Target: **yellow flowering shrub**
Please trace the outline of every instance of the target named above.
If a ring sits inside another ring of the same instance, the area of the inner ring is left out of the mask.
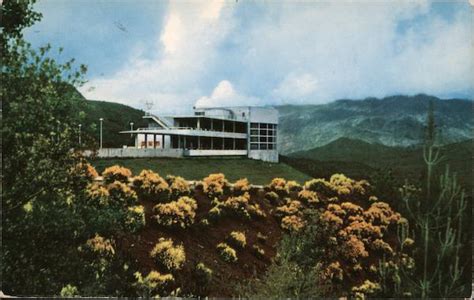
[[[270,191],[276,192],[278,195],[283,196],[287,195],[289,192],[289,188],[288,188],[286,180],[282,178],[274,178],[267,187]]]
[[[188,182],[184,178],[177,176],[172,176],[168,175],[166,179],[169,185],[170,193],[170,198],[173,199],[177,199],[182,196],[189,196],[191,192],[190,186]]]
[[[234,232],[231,232],[228,238],[229,243],[235,246],[236,247],[241,249],[245,248],[247,241],[246,242],[246,237],[244,232],[236,231],[232,231]]]
[[[334,196],[334,192],[331,184],[325,180],[323,179],[314,179],[307,181],[304,186],[304,189],[325,195],[325,196],[330,197]]]
[[[119,181],[115,181],[107,185],[107,189],[109,193],[110,204],[120,204],[125,206],[129,206],[137,204],[138,198],[136,192],[131,189],[128,185]]]
[[[287,204],[276,208],[275,212],[275,216],[281,218],[285,216],[294,215],[300,213],[301,208],[302,210],[302,205],[300,201],[294,200],[290,200]]]
[[[201,262],[202,263],[198,263],[195,268],[195,273],[197,280],[198,283],[202,285],[206,285],[210,283],[212,279],[213,273],[212,269],[208,268],[205,264]]]
[[[370,186],[366,180],[356,181],[347,177],[343,174],[333,174],[330,179],[329,182],[335,192],[339,195],[348,195],[352,193],[361,194],[359,195],[364,195]]]
[[[265,257],[265,253],[264,249],[263,249],[257,245],[253,245],[252,248],[253,252],[257,258],[263,259]]]
[[[197,204],[195,200],[191,198],[184,196],[175,201],[167,203],[161,203],[156,205],[153,209],[154,213],[157,213],[154,217],[158,224],[169,227],[182,228],[188,227],[194,223],[197,208]]]
[[[367,257],[369,254],[366,249],[364,243],[354,235],[350,235],[346,241],[342,243],[341,253],[345,259],[347,259],[353,261],[357,261],[357,259]]]
[[[110,167],[106,168],[102,174],[104,182],[107,184],[107,183],[111,183],[115,181],[119,181],[124,183],[128,183],[129,180],[132,175],[131,171],[128,168],[122,167],[118,165],[115,165]]]
[[[93,254],[98,257],[109,258],[113,257],[115,254],[114,244],[112,240],[107,239],[97,234],[94,237],[86,241],[85,246],[86,251]]]
[[[244,219],[259,218],[264,218],[266,215],[259,205],[250,203],[250,195],[247,191],[243,195],[239,196],[232,196],[221,202],[217,201],[215,207],[216,207],[215,212],[219,212],[219,216],[223,213],[229,216],[239,217]]]
[[[338,282],[342,281],[344,277],[344,273],[343,270],[339,261],[336,261],[329,264],[328,265],[324,270],[322,274],[323,278]]]
[[[278,194],[273,191],[270,191],[266,193],[264,197],[266,199],[273,205],[277,205],[278,203],[279,198]]]
[[[233,185],[233,189],[234,195],[238,196],[250,191],[250,184],[247,178],[243,178],[236,181]]]
[[[401,217],[399,213],[395,213],[387,203],[381,202],[374,202],[367,211],[364,212],[364,216],[367,220],[376,225],[379,225],[385,228],[389,225],[393,224],[397,224]]]
[[[186,255],[184,249],[182,245],[175,246],[171,239],[160,238],[150,253],[150,256],[156,261],[158,265],[165,267],[167,270],[171,271],[180,270],[183,266],[186,260]]]
[[[353,296],[357,299],[365,299],[367,295],[368,296],[372,296],[376,294],[378,292],[382,290],[382,289],[379,283],[376,283],[369,280],[365,280],[361,285],[353,287],[352,290]]]
[[[281,228],[288,231],[293,232],[297,232],[301,230],[306,226],[306,222],[303,219],[303,218],[297,215],[290,215],[282,218],[281,223]]]
[[[210,198],[218,197],[224,194],[229,188],[229,184],[227,180],[224,175],[225,174],[219,173],[215,174],[211,174],[207,177],[203,179],[203,192]]]
[[[146,222],[145,215],[144,207],[140,205],[136,206],[128,207],[127,212],[125,223],[126,228],[131,232],[133,233],[144,227]]]
[[[143,277],[143,275],[139,272],[135,272],[134,275],[136,280],[134,285],[139,291],[142,297],[146,297],[146,298],[155,296],[155,294],[160,292],[170,283],[174,281],[173,275],[169,274],[162,274],[154,270],[149,272],[147,276]]]
[[[287,182],[287,187],[290,193],[291,192],[298,192],[302,190],[302,187],[298,182],[291,180]]]
[[[82,178],[84,178],[88,181],[91,182],[96,179],[99,175],[95,168],[89,163],[84,160],[82,160],[74,166],[71,171],[71,173]]]
[[[87,186],[86,191],[88,197],[87,197],[90,203],[95,205],[102,206],[107,206],[109,202],[109,196],[110,196],[109,192],[107,188],[99,184],[92,183]]]
[[[298,198],[299,200],[307,205],[311,206],[319,203],[319,199],[317,193],[309,190],[301,190],[298,194]]]
[[[167,182],[161,177],[156,173],[151,170],[142,170],[139,175],[133,178],[133,186],[137,192],[140,198],[160,202],[166,201],[168,196],[169,190],[169,186]]]
[[[217,245],[216,248],[220,256],[224,261],[234,263],[238,260],[236,251],[226,243],[221,243]]]

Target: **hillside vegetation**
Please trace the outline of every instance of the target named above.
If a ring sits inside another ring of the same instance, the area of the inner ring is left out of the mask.
[[[443,144],[458,142],[473,138],[474,120],[472,116],[472,100],[455,99],[445,100],[426,95],[419,95],[415,96],[392,96],[381,99],[369,98],[362,100],[341,100],[321,105],[293,105],[277,106],[280,115],[279,134],[279,145],[282,155],[297,151],[307,150],[324,145],[343,137],[390,146],[408,146],[419,145],[423,143],[426,115],[430,101],[433,101],[435,117]]]
[[[341,138],[324,146],[305,151],[300,151],[292,153],[283,161],[312,176],[326,178],[335,172],[342,172],[356,178],[369,178],[377,170],[386,170],[391,169],[396,177],[402,180],[406,178],[421,178],[426,169],[423,160],[423,148],[415,148],[391,147],[383,145],[345,138]],[[438,168],[442,173],[448,164],[451,171],[457,173],[459,181],[466,187],[471,187],[473,179],[472,169],[473,161],[473,140],[467,140],[462,142],[445,145],[441,147],[441,153],[444,157]]]
[[[291,167],[284,163],[271,163],[244,158],[185,158],[181,159],[163,158],[138,158],[134,159],[98,159],[91,162],[100,172],[110,165],[119,164],[132,170],[133,173],[138,173],[144,169],[150,169],[163,175],[171,175],[180,176],[192,180],[198,180],[212,173],[224,173],[229,180],[234,181],[242,178],[246,178],[254,184],[265,184],[271,181],[275,177],[281,177],[302,182],[309,180],[310,176]]]

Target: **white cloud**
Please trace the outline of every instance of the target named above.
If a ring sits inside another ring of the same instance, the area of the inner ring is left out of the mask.
[[[277,88],[273,90],[273,94],[276,98],[282,102],[286,102],[290,101],[295,102],[307,102],[311,100],[306,98],[306,97],[313,94],[317,90],[318,86],[318,81],[313,75],[306,73],[301,74],[289,73],[284,79]]]
[[[198,99],[195,105],[197,107],[214,107],[237,106],[244,106],[261,105],[263,104],[259,98],[253,97],[243,95],[236,92],[232,84],[228,80],[223,80],[215,87],[211,95],[202,97]]]
[[[120,71],[107,78],[97,78],[92,80],[81,89],[88,99],[101,99],[118,102],[142,108],[145,101],[151,101],[155,103],[154,108],[159,113],[172,113],[183,110],[190,110],[196,98],[200,95],[200,78],[207,69],[212,67],[213,61],[216,55],[216,47],[224,38],[233,24],[229,21],[229,9],[226,9],[223,1],[189,2],[171,2],[167,16],[161,33],[157,40],[156,49],[142,49],[142,52],[156,52],[155,58],[147,59],[140,55],[133,56],[124,64]]]

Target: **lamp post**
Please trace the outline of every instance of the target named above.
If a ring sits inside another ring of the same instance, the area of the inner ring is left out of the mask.
[[[130,122],[130,125],[131,129],[129,130],[133,131],[133,127],[134,123],[132,122]],[[133,137],[133,133],[131,133],[131,137]]]
[[[99,119],[100,123],[100,149],[102,149],[102,144],[103,140],[102,129],[103,118],[101,118]]]
[[[79,147],[81,147],[81,130],[82,124],[80,124],[78,125],[79,131],[79,136],[78,140],[79,144]]]

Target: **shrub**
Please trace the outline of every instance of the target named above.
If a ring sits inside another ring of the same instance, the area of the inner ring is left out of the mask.
[[[105,169],[103,173],[102,172],[103,179],[106,184],[111,183],[115,181],[119,181],[124,183],[128,183],[130,178],[132,174],[130,170],[127,168],[122,167],[118,165],[114,165]]]
[[[208,213],[208,216],[211,221],[215,221],[219,220],[222,214],[222,212],[221,208],[218,207],[220,206],[215,206],[211,208]]]
[[[228,238],[229,243],[233,245],[238,248],[242,249],[245,248],[246,244],[246,237],[244,232],[234,231],[232,232],[231,232],[229,237]]]
[[[314,205],[319,203],[319,199],[317,193],[309,190],[303,190],[298,193],[298,199],[302,202],[308,205]]]
[[[145,214],[144,207],[140,205],[138,206],[133,206],[128,208],[127,213],[125,224],[126,228],[132,233],[136,232],[145,226],[146,219],[145,218]]]
[[[150,271],[146,277],[145,277],[139,272],[134,273],[136,281],[134,285],[139,291],[141,296],[146,298],[150,297],[155,296],[155,293],[161,292],[165,287],[168,284],[174,281],[173,275],[169,274],[162,274],[156,271]]]
[[[277,205],[278,203],[279,198],[278,194],[272,191],[268,192],[267,192],[264,197],[273,205]]]
[[[367,295],[368,296],[372,296],[378,292],[382,291],[380,284],[376,283],[373,282],[369,280],[365,280],[364,283],[358,286],[353,287],[352,290],[353,296],[357,299],[365,299]]]
[[[212,279],[213,273],[214,272],[203,263],[198,263],[195,268],[195,273],[197,280],[199,284],[206,285],[210,283]]]
[[[264,249],[261,248],[257,245],[253,245],[252,247],[253,251],[256,256],[257,257],[261,259],[263,259],[265,257],[265,253]]]
[[[158,224],[169,227],[182,228],[188,227],[194,223],[196,213],[197,205],[195,200],[191,198],[185,196],[180,198],[176,201],[171,202],[162,204],[158,204],[152,209],[157,214],[153,217],[155,218]]]
[[[74,166],[71,171],[72,174],[80,178],[82,178],[89,182],[91,182],[96,179],[99,175],[95,168],[89,163],[84,160],[82,160]]]
[[[131,206],[136,204],[138,199],[137,195],[127,184],[117,181],[116,181],[106,186],[109,193],[109,199],[110,199],[109,203],[113,205]]]
[[[287,195],[289,192],[289,191],[286,180],[282,178],[274,178],[270,183],[268,187],[269,187],[270,190],[276,192],[278,195],[283,196]]]
[[[94,237],[86,241],[85,248],[86,251],[92,254],[96,257],[109,258],[113,257],[115,254],[114,244],[112,240],[107,239],[97,234]]]
[[[237,261],[238,260],[236,252],[234,249],[225,243],[221,243],[216,246],[220,256],[224,261],[233,263]]]
[[[180,270],[183,266],[185,262],[186,258],[184,247],[181,245],[175,246],[171,239],[160,238],[158,242],[154,247],[150,253],[150,256],[155,259],[157,263],[165,268],[170,271]]]
[[[169,186],[167,182],[161,177],[156,173],[150,170],[142,170],[139,175],[133,178],[133,185],[140,197],[147,200],[151,200],[159,202],[163,202],[167,200],[169,192]]]
[[[325,180],[323,179],[314,179],[307,181],[304,186],[304,189],[318,193],[322,194],[328,197],[331,197],[335,195],[331,184]]]
[[[170,191],[170,198],[173,199],[177,199],[180,197],[185,196],[189,196],[191,191],[190,188],[188,181],[187,182],[184,178],[177,176],[173,176],[167,175],[166,179],[169,185]]]
[[[302,205],[300,201],[294,200],[290,200],[287,204],[276,208],[275,213],[276,216],[280,218],[287,216],[298,214],[302,208]]]
[[[100,206],[103,207],[108,205],[109,203],[109,198],[110,194],[107,188],[99,184],[94,183],[87,185],[86,191],[88,202],[96,206]]]
[[[290,192],[298,192],[302,190],[302,187],[298,182],[294,181],[288,181],[287,183],[287,187]]]
[[[281,228],[288,231],[293,232],[297,232],[301,230],[305,227],[306,224],[302,217],[295,215],[290,215],[282,218],[281,223]]]
[[[61,289],[60,294],[61,297],[75,297],[79,296],[79,293],[77,287],[72,285],[68,284]]]
[[[203,179],[203,191],[207,196],[211,198],[218,197],[224,194],[228,190],[229,186],[229,184],[225,177],[223,173],[220,173],[216,174],[211,174],[207,177]]]
[[[234,194],[238,196],[250,191],[250,185],[248,180],[247,179],[247,178],[237,180],[234,184],[233,187]]]
[[[247,210],[247,208],[249,204],[250,195],[246,192],[245,194],[241,196],[231,197],[227,198],[226,200],[221,203],[221,207],[230,215],[232,215],[245,218],[246,219],[250,219],[251,216]]]

